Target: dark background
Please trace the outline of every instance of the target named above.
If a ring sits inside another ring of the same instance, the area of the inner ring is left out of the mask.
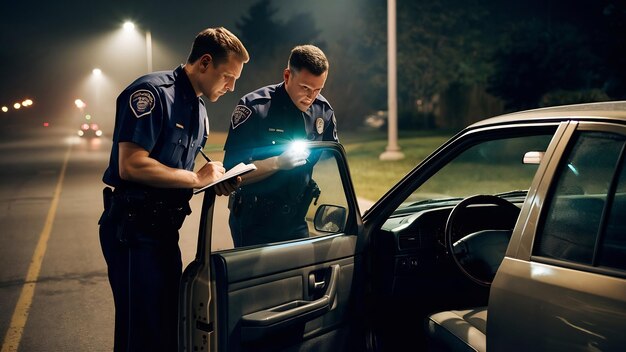
[[[70,126],[79,122],[86,112],[108,129],[112,128],[115,98],[121,89],[147,70],[144,32],[150,29],[153,45],[153,70],[167,70],[185,62],[194,36],[205,27],[225,26],[240,37],[252,55],[235,90],[208,107],[213,130],[226,130],[231,111],[241,95],[263,85],[279,82],[290,48],[297,44],[314,43],[324,49],[331,63],[330,75],[323,93],[330,101],[337,113],[341,130],[362,126],[365,116],[387,108],[386,81],[386,2],[379,0],[321,0],[313,2],[278,0],[210,1],[180,1],[178,6],[166,1],[111,1],[17,2],[2,0],[0,11],[0,105],[9,107],[9,112],[0,114],[2,126],[38,126],[43,122]],[[551,105],[626,98],[626,2],[610,0],[524,0],[501,1],[489,0],[397,0],[399,125],[401,129],[458,128],[470,122],[504,112]],[[140,33],[122,40],[120,27],[125,20],[134,20]],[[27,98],[33,99],[35,105],[15,111],[12,104]],[[94,67],[101,68],[104,74],[98,82],[90,75]],[[82,113],[73,104],[78,97],[88,104]]]

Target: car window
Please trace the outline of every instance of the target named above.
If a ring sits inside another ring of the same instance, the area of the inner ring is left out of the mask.
[[[398,209],[410,206],[417,202],[454,198],[463,198],[478,194],[499,194],[514,191],[527,191],[538,168],[538,163],[524,163],[524,156],[529,152],[545,152],[552,138],[552,134],[543,134],[541,135],[527,135],[483,141],[466,149],[443,167],[416,189]]]
[[[613,195],[610,191],[618,161],[624,145],[624,137],[613,134],[597,132],[583,132],[575,135],[575,142],[559,166],[556,181],[552,188],[551,195],[545,203],[543,224],[535,242],[534,254],[551,258],[582,264],[592,265],[598,237],[600,232],[605,205]],[[601,256],[604,262],[613,261],[615,246],[610,248],[606,247]],[[609,228],[611,243],[620,235],[613,233],[620,227],[614,224]],[[623,211],[622,196],[616,204]],[[613,213],[613,223],[617,222]]]
[[[334,234],[343,232],[349,211],[348,203],[339,168],[337,151],[328,149],[311,148],[306,164],[287,171],[281,171],[248,187],[249,192],[241,192],[244,187],[229,197],[217,197],[214,211],[212,245],[212,251],[274,243],[297,239]],[[284,150],[278,150],[275,154],[280,154]]]

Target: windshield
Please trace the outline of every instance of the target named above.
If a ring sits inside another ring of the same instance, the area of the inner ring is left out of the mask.
[[[530,151],[545,151],[552,137],[551,135],[535,135],[484,141],[474,145],[463,151],[422,184],[418,189],[413,192],[399,208],[400,209],[419,204],[447,201],[456,201],[472,195],[481,194],[498,194],[515,197],[524,196],[531,183],[539,164],[525,164],[523,160],[526,153]]]

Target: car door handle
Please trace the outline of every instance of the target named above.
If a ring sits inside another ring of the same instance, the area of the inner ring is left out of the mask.
[[[340,272],[340,267],[338,264],[330,265],[331,273],[328,282],[327,289],[322,297],[313,301],[301,300],[292,301],[281,305],[245,315],[241,317],[242,329],[243,340],[254,339],[285,326],[303,322],[313,319],[322,315],[330,310],[335,299],[337,287],[337,283]]]

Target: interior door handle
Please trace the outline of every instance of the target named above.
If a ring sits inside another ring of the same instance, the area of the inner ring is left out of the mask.
[[[286,326],[310,320],[320,316],[324,314],[330,310],[335,299],[337,287],[337,283],[340,273],[340,267],[337,263],[330,266],[331,272],[326,291],[322,297],[313,301],[299,300],[292,301],[281,305],[245,315],[241,317],[242,329],[242,336],[245,340],[256,339],[268,333]]]
[[[312,274],[309,274],[309,293],[313,292],[313,293],[317,292],[325,287],[326,283],[324,280],[320,281],[316,281],[316,278],[314,273],[310,273]]]

